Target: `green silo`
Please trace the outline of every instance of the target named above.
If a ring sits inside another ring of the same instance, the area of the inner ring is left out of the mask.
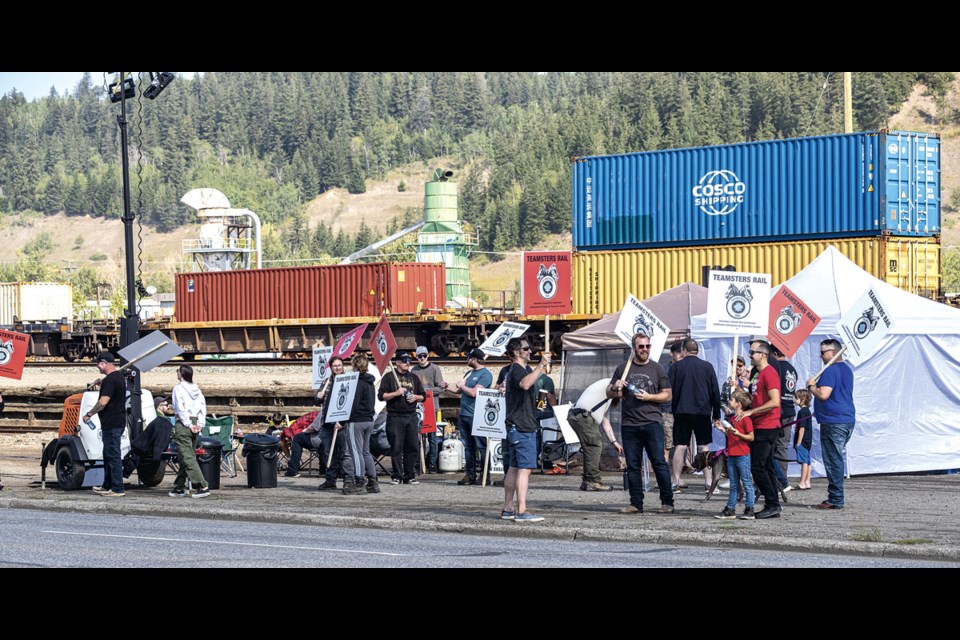
[[[446,291],[448,302],[455,298],[471,298],[469,274],[469,259],[470,247],[476,244],[465,235],[458,214],[458,192],[457,183],[447,181],[454,174],[437,168],[432,181],[425,183],[424,217],[425,223],[417,235],[417,262],[443,262],[446,266]]]

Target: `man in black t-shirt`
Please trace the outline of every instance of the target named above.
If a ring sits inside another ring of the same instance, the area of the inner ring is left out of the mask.
[[[414,485],[419,484],[415,474],[420,442],[416,405],[425,399],[425,392],[419,378],[410,371],[412,359],[407,353],[395,356],[395,371],[384,376],[381,381],[378,393],[378,399],[386,402],[387,418],[387,429],[390,434],[392,470],[391,483],[395,485],[400,483]]]
[[[780,389],[781,407],[781,433],[776,444],[774,454],[776,473],[781,490],[785,492],[792,490],[787,478],[787,473],[789,461],[789,450],[792,444],[791,435],[791,427],[786,425],[792,425],[796,418],[796,411],[794,398],[797,387],[798,374],[796,370],[783,353],[771,343],[771,358],[770,363],[775,366],[780,376],[781,385]]]
[[[98,354],[95,359],[98,370],[106,376],[102,381],[96,381],[100,386],[100,396],[98,401],[82,418],[85,424],[95,414],[99,414],[101,426],[103,446],[104,479],[102,485],[93,487],[93,492],[106,497],[123,497],[124,491],[122,469],[121,438],[126,425],[126,382],[123,375],[116,367],[114,355],[106,351]]]
[[[621,513],[630,514],[643,513],[643,480],[641,470],[644,449],[655,472],[661,500],[660,513],[674,513],[670,473],[664,457],[664,436],[662,422],[661,405],[672,400],[672,392],[666,370],[658,363],[650,358],[651,340],[646,334],[638,333],[632,339],[633,355],[629,361],[617,367],[607,388],[607,398],[622,399],[621,437],[627,464],[627,480],[631,504],[621,509]],[[625,376],[624,367],[629,367]]]

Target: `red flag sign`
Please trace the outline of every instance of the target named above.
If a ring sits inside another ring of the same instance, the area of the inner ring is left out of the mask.
[[[370,349],[378,369],[382,375],[388,366],[397,348],[397,344],[389,324],[385,315],[382,315],[380,320],[375,327],[370,338]]]
[[[332,356],[337,356],[345,360],[350,357],[359,344],[361,338],[368,325],[366,322],[348,333],[342,335],[334,346]]]
[[[419,403],[417,409],[418,417],[421,421],[421,426],[420,433],[423,434],[435,433],[437,425],[436,422],[436,412],[432,390],[425,391],[426,399],[421,403]]]
[[[787,286],[781,286],[779,290],[770,301],[768,340],[788,357],[792,357],[822,319],[814,312],[794,293]]]
[[[25,358],[28,350],[30,339],[29,335],[8,331],[0,330],[0,376],[20,380],[22,376]]]
[[[545,315],[568,314],[572,312],[571,291],[571,252],[537,252],[524,252],[522,258],[522,281],[521,289],[523,304],[523,314],[528,315]]]

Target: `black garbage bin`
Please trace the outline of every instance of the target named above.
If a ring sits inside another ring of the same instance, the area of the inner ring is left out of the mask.
[[[242,454],[246,459],[247,481],[248,488],[273,488],[277,486],[278,465],[277,460],[280,440],[278,437],[254,433],[245,436]]]
[[[205,453],[198,453],[196,457],[202,474],[208,485],[209,489],[217,491],[220,487],[220,470],[223,445],[218,439],[204,436],[200,436],[197,441],[196,450],[201,450]]]

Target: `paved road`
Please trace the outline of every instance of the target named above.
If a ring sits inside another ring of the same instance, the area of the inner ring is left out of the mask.
[[[328,527],[200,519],[65,513],[9,508],[0,512],[0,534],[4,542],[0,555],[0,567],[363,567],[367,568],[438,567],[646,567],[861,567],[882,568],[905,567],[957,567],[956,563],[901,559],[687,546],[513,538],[495,536]]]

